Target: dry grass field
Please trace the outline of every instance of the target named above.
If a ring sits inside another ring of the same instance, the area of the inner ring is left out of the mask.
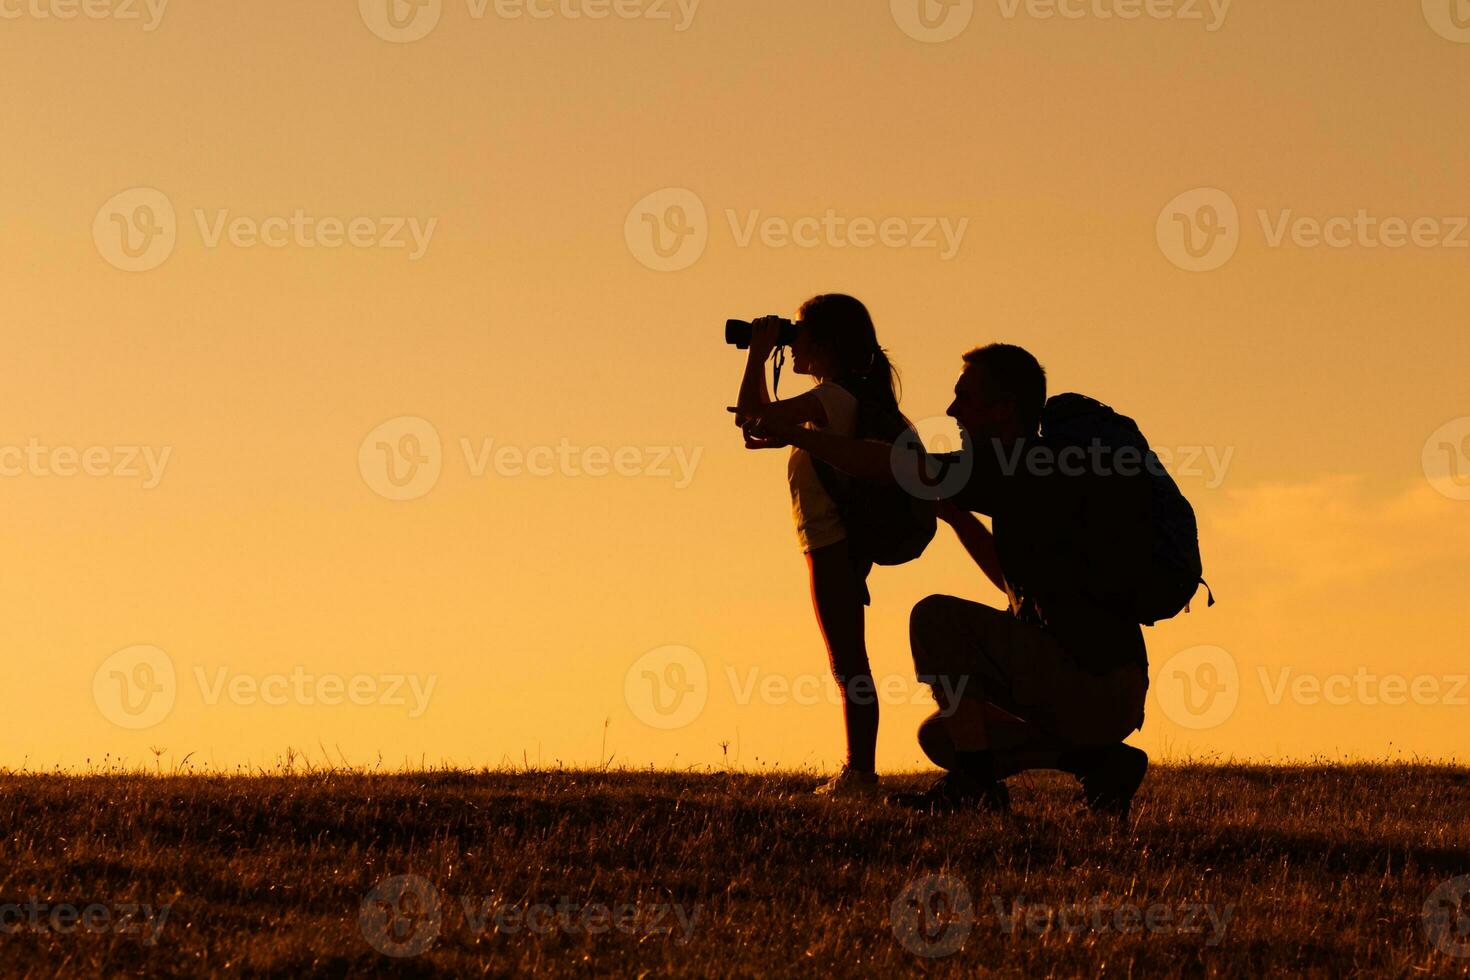
[[[1077,811],[1074,785],[1059,775],[1013,779],[1014,815],[919,816],[875,802],[826,803],[806,795],[815,780],[796,776],[630,772],[281,773],[232,776],[0,775],[0,815],[5,831],[0,877],[0,964],[9,975],[365,975],[870,976],[921,975],[1088,976],[1456,976],[1470,965],[1470,776],[1466,771],[1424,766],[1271,768],[1160,765],[1151,772],[1127,829]]]

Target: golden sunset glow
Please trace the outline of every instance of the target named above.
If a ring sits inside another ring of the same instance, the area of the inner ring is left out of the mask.
[[[1032,349],[1059,391],[1087,392],[1138,420],[1196,506],[1214,605],[1147,630],[1153,678],[1147,725],[1130,740],[1159,758],[1461,758],[1470,701],[1470,388],[1470,195],[1464,101],[1470,34],[1452,3],[980,2],[949,8],[844,0],[622,0],[101,4],[67,20],[61,0],[0,0],[5,366],[0,461],[7,541],[1,630],[11,666],[0,703],[12,723],[0,765],[83,768],[107,756],[226,769],[295,753],[356,764],[727,766],[831,769],[842,760],[842,725],[791,525],[784,454],[747,452],[730,420],[743,361],[720,334],[726,318],[792,313],[810,295],[838,290],[863,298],[904,377],[904,410],[917,421],[942,417],[966,349],[1000,339]],[[872,574],[869,649],[884,698],[877,764],[885,771],[926,767],[913,733],[933,703],[913,679],[907,613],[931,592],[1004,604],[944,528],[924,559]]]

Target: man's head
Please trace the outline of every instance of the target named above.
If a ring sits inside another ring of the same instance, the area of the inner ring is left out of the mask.
[[[964,356],[964,369],[955,387],[955,398],[946,413],[958,422],[976,444],[997,440],[1006,443],[1037,434],[1047,394],[1046,371],[1029,352],[1017,346],[996,343],[974,349]]]

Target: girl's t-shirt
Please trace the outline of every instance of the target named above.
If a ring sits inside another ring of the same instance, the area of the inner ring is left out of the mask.
[[[847,534],[836,503],[821,482],[809,453],[793,446],[788,463],[788,478],[798,541],[804,553],[835,544],[846,539]],[[825,427],[808,422],[806,427],[848,437],[856,436],[858,409],[857,399],[845,389],[833,382],[824,382],[811,390],[823,406],[827,420]]]

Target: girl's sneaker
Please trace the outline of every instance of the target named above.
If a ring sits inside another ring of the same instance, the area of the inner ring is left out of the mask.
[[[832,798],[864,798],[875,797],[879,790],[879,777],[874,772],[860,772],[844,766],[838,775],[814,789],[814,795]]]

